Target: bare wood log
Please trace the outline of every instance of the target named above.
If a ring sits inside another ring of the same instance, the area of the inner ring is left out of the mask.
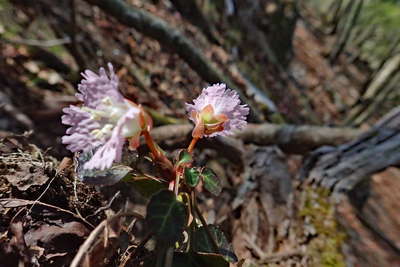
[[[170,26],[164,21],[156,17],[145,11],[128,4],[121,0],[85,0],[88,2],[99,7],[108,14],[114,17],[120,22],[126,26],[133,27],[140,32],[159,41],[161,45],[168,47],[186,61],[190,67],[194,70],[206,81],[211,83],[224,82],[238,93],[243,101],[251,107],[252,113],[252,120],[259,121],[262,115],[258,110],[239,88],[232,82],[230,78],[226,76],[215,67],[184,35],[174,28]]]
[[[400,164],[400,108],[396,108],[382,119],[367,132],[355,140],[337,147],[316,149],[306,161],[300,173],[300,177],[304,180],[323,186],[333,191],[335,196],[339,196],[339,193],[351,191],[355,186],[373,174],[390,166],[396,166]]]
[[[329,146],[338,145],[354,139],[362,134],[362,130],[349,128],[341,128],[304,125],[300,126],[292,125],[282,125],[265,123],[263,124],[250,124],[243,130],[239,132],[234,136],[246,143],[253,143],[259,145],[278,145],[283,151],[287,153],[304,154],[320,146]],[[189,136],[192,130],[193,126],[189,124],[181,125],[169,125],[163,126],[153,129],[152,135],[157,142],[161,142],[172,139],[184,139]],[[224,140],[229,138],[213,138],[209,140],[218,140],[215,142],[229,142]]]

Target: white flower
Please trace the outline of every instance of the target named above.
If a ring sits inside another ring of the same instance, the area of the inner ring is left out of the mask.
[[[249,112],[247,105],[241,105],[240,102],[239,95],[234,91],[230,89],[227,89],[225,84],[215,84],[204,89],[198,98],[192,101],[195,104],[185,104],[191,120],[195,123],[195,127],[192,133],[193,137],[202,138],[200,137],[207,136],[228,135],[232,134],[234,130],[239,130],[245,127],[247,123],[246,118]]]
[[[108,77],[104,68],[100,68],[99,75],[87,69],[82,75],[84,78],[78,86],[77,98],[83,102],[83,107],[71,106],[63,110],[65,114],[62,117],[62,123],[71,126],[67,131],[67,135],[62,138],[62,143],[67,144],[67,148],[73,152],[97,149],[93,156],[83,167],[87,169],[102,169],[110,168],[113,163],[121,160],[122,148],[125,142],[126,138],[130,138],[132,148],[137,148],[140,135],[146,123],[143,111],[139,106],[125,99],[118,90],[118,79],[114,72],[112,65],[108,63],[109,73]]]

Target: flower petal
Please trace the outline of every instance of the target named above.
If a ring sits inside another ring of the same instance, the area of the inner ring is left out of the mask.
[[[87,169],[98,169],[103,170],[112,166],[113,162],[117,162],[121,161],[122,149],[126,139],[122,136],[122,132],[123,126],[131,120],[135,119],[139,114],[139,110],[136,108],[130,108],[127,112],[118,122],[113,131],[111,136],[105,144],[100,147],[89,161],[85,163],[84,168]]]
[[[75,94],[77,98],[84,103],[84,105],[90,108],[95,108],[99,106],[101,102],[105,97],[109,97],[118,102],[123,102],[124,98],[118,90],[118,86],[119,82],[118,78],[114,72],[113,66],[110,62],[108,65],[109,73],[109,77],[104,68],[100,68],[99,75],[87,69],[82,75],[84,78],[78,86],[79,93]]]
[[[72,126],[66,130],[66,134],[70,134],[62,137],[62,143],[67,145],[68,149],[73,152],[86,151],[100,144],[100,140],[97,140],[89,133],[93,130],[98,128],[99,126],[97,122],[90,119],[90,114],[75,106],[71,106],[63,109],[64,114],[62,117],[62,123],[68,125]]]

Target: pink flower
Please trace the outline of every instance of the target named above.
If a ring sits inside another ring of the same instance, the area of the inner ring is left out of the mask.
[[[125,99],[118,90],[118,79],[114,72],[112,65],[108,63],[109,77],[104,68],[100,68],[99,75],[87,69],[82,75],[84,78],[79,85],[76,97],[84,103],[82,107],[73,106],[63,109],[65,115],[62,116],[62,123],[71,126],[66,132],[67,135],[62,137],[62,143],[67,144],[67,148],[73,152],[81,151],[85,152],[92,149],[97,149],[92,158],[84,165],[84,169],[98,169],[103,170],[112,166],[113,162],[120,162],[123,148],[126,138],[130,138],[132,148],[137,148],[140,135],[147,121],[141,107]]]
[[[249,113],[249,109],[246,104],[241,106],[239,96],[234,90],[227,89],[225,84],[215,84],[204,89],[198,98],[192,101],[195,104],[186,104],[186,108],[191,120],[195,123],[195,127],[192,133],[192,137],[199,138],[205,136],[214,137],[212,136],[222,135],[224,136],[232,134],[234,130],[239,130],[245,127],[247,123],[246,121],[246,117]]]

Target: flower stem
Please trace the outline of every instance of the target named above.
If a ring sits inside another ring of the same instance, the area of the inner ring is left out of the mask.
[[[148,131],[147,130],[142,132],[145,138],[146,143],[154,157],[155,158],[159,158],[160,154],[160,153],[156,147],[156,145],[153,139]]]
[[[196,201],[195,194],[193,194],[194,200],[194,208],[196,213],[202,224],[211,243],[213,247],[215,253],[220,253],[219,250],[218,244],[217,243],[212,235],[210,230],[205,219],[202,215],[201,212],[198,207]]]
[[[146,143],[150,150],[155,160],[157,160],[162,165],[166,168],[172,171],[173,169],[173,165],[169,159],[162,153],[161,153],[149,132],[149,131],[146,130],[141,133],[144,135]]]
[[[191,142],[188,148],[188,152],[191,153],[192,153],[193,150],[196,144],[199,139],[198,137],[194,137],[191,141]]]
[[[174,187],[174,192],[176,196],[178,195],[179,191],[179,186],[180,180],[182,173],[181,171],[177,171],[176,174],[175,182]]]

